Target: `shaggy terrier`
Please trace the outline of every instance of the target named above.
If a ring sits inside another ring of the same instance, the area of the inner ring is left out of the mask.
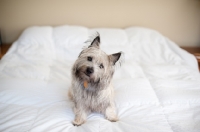
[[[73,122],[74,126],[78,126],[82,124],[86,121],[87,115],[91,113],[92,112],[97,112],[102,113],[105,117],[107,119],[113,122],[117,121],[118,119],[116,112],[114,100],[114,91],[111,82],[115,69],[116,62],[117,63],[121,64],[122,52],[117,53],[109,55],[108,55],[100,49],[100,36],[98,33],[97,35],[91,43],[87,48],[83,49],[78,58],[75,62],[72,69],[72,81],[70,89],[69,87],[68,95],[70,99],[73,103],[73,110],[75,114],[75,118]]]

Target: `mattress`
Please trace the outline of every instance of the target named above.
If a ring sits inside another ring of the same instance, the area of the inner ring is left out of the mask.
[[[47,26],[36,26],[27,28],[15,42],[4,57],[0,61],[0,131],[3,132],[95,132],[189,132],[200,132],[200,73],[199,73],[196,59],[192,55],[178,47],[176,44],[158,32],[154,30],[141,27],[131,27],[123,29],[113,28],[89,28],[78,26],[63,25],[55,27]],[[113,82],[115,95],[115,102],[119,119],[117,122],[111,122],[105,119],[104,116],[98,113],[93,113],[88,116],[86,122],[82,125],[78,127],[73,125],[74,114],[72,110],[71,103],[68,98],[67,91],[71,82],[71,69],[73,64],[84,46],[87,46],[86,40],[97,31],[101,34],[101,49],[108,54],[123,51],[125,60],[122,66],[117,68],[113,78]]]

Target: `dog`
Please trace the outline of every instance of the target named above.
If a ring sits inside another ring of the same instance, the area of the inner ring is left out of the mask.
[[[74,64],[72,70],[72,79],[71,86],[68,91],[68,95],[73,105],[73,110],[75,114],[75,118],[73,122],[72,122],[74,126],[79,126],[85,122],[88,114],[92,112],[96,112],[100,113],[104,115],[106,119],[112,122],[116,122],[118,119],[115,106],[114,99],[114,90],[111,81],[113,77],[115,70],[115,66],[118,61],[121,64],[119,61],[122,56],[123,52],[119,52],[114,54],[108,55],[100,49],[100,36],[98,32],[89,46],[82,50]]]

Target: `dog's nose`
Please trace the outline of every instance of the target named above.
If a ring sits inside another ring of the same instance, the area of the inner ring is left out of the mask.
[[[94,71],[93,67],[89,67],[86,69],[86,73],[89,75],[93,73]]]

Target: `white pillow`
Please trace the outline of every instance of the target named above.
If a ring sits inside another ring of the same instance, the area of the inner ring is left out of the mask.
[[[78,26],[70,26],[67,25],[63,26],[55,27],[53,31],[53,36],[55,45],[63,48],[73,48],[81,46],[82,47],[84,43],[88,38],[88,29],[84,27]]]
[[[53,43],[52,36],[52,27],[47,26],[43,26],[39,27],[40,26],[33,26],[35,27],[30,27],[24,30],[20,37],[19,36],[18,42],[21,44],[39,44],[41,45],[46,44]]]
[[[104,48],[104,46],[108,46],[108,45],[113,47],[114,46],[122,46],[127,44],[128,40],[126,34],[127,33],[123,30],[118,28],[119,29],[113,28],[94,28],[90,30],[90,33],[94,32],[93,33],[97,31],[98,32],[99,32],[101,40],[101,44]]]

